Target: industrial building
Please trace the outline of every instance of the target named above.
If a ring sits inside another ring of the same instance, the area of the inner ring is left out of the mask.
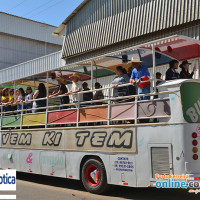
[[[52,33],[56,27],[46,24],[16,16],[5,13],[0,12],[0,69],[3,69],[24,62],[61,50],[62,46],[63,39],[58,37],[53,36]]]

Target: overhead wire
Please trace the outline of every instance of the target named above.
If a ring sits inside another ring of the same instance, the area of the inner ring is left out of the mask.
[[[34,17],[49,9],[59,3],[65,0],[62,0],[50,6],[35,14],[31,16],[30,15],[30,19],[32,17]]]
[[[36,10],[54,1],[56,0],[51,0],[39,6],[28,12],[21,16],[23,17],[28,15],[32,13]]]
[[[27,1],[29,0],[24,0],[20,3],[19,3],[11,8],[5,11],[6,12],[8,12],[16,8],[21,5],[26,1]]]
[[[30,19],[32,17],[34,17],[49,9],[59,3],[65,0],[62,0],[46,8],[35,14],[31,16],[30,15]],[[77,1],[73,1],[73,5],[74,5],[80,1],[78,0]]]

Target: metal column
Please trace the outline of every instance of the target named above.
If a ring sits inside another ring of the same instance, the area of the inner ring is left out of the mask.
[[[156,64],[155,49],[155,44],[152,44],[152,53],[153,67],[153,82],[154,92],[156,92]]]
[[[93,88],[93,80],[94,76],[93,69],[93,65],[94,63],[92,59],[91,62],[91,91]]]
[[[47,71],[46,75],[47,85],[47,94],[46,105],[48,108],[49,102],[49,98],[48,100],[49,92],[49,79],[48,81],[49,76],[47,75],[49,75]],[[47,128],[48,116],[48,109],[47,107],[46,110],[46,119],[45,128]]]

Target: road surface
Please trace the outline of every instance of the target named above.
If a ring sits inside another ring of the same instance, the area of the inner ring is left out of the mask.
[[[17,194],[17,200],[126,200],[130,199],[135,200],[179,200],[187,200],[200,199],[200,194],[198,195],[193,194],[189,194],[187,190],[158,189],[154,188],[131,188],[116,186],[112,188],[106,194],[102,195],[97,195],[86,192],[80,181],[69,180],[61,178],[50,177],[30,174],[21,173],[17,173],[17,192],[0,192],[0,194]]]

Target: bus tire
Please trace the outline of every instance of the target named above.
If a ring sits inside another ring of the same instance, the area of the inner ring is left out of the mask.
[[[84,163],[82,168],[81,175],[82,182],[84,186],[87,191],[96,194],[100,194],[106,192],[108,189],[107,179],[106,172],[104,165],[101,161],[94,159],[89,159]]]

